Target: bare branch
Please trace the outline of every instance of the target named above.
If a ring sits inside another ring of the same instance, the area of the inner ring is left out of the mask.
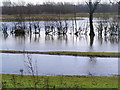
[[[108,1],[112,4],[118,4],[120,1],[119,0],[115,0],[115,2],[113,2],[110,0]]]
[[[93,14],[96,9],[99,3],[100,2],[96,2],[93,7],[93,8],[92,12]]]
[[[89,3],[85,1],[88,7],[90,7]]]

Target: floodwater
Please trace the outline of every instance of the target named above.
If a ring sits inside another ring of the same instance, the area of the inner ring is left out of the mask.
[[[26,34],[25,36],[20,36],[10,35],[10,34],[6,37],[5,38],[2,34],[2,32],[0,32],[0,41],[1,39],[2,43],[0,43],[0,50],[21,50],[38,51],[72,51],[89,52],[118,52],[118,46],[119,44],[118,37],[111,37],[107,36],[99,37],[97,34],[96,28],[95,31],[96,35],[95,36],[93,39],[90,39],[89,34],[89,29],[87,35],[84,35],[82,34],[78,36],[76,36],[72,34],[69,34],[73,31],[71,27],[72,23],[72,21],[67,21],[69,26],[67,35],[59,35],[45,35],[44,24],[45,23],[44,21],[40,21],[39,23],[41,27],[41,31],[39,36],[38,34],[36,35],[34,34],[30,35]],[[88,18],[85,18],[77,21],[77,25],[78,27],[81,26],[84,28],[86,28],[88,24]],[[6,22],[6,24],[10,27],[15,23],[10,22]],[[97,22],[97,21],[95,18],[94,23],[95,26]],[[53,23],[56,23],[51,21],[50,23],[55,24]],[[10,32],[10,31],[11,30],[7,31]]]
[[[62,56],[54,55],[56,56],[50,55],[41,55],[35,54],[31,55],[21,54],[1,54],[2,56],[2,73],[7,74],[21,74],[20,71],[20,69],[24,70],[23,73],[24,75],[28,75],[31,74],[28,67],[29,63],[28,62],[31,58],[32,66],[37,73],[38,73],[37,75],[86,75],[101,76],[105,76],[118,75],[118,59],[116,58],[102,58],[84,57],[66,56]],[[36,75],[36,73],[34,74]]]
[[[27,63],[29,59],[28,60],[29,55],[32,59],[33,65],[34,68],[35,66],[38,72],[38,75],[86,75],[103,76],[118,75],[118,58],[101,58],[83,57],[65,56],[41,55],[33,54],[35,55],[17,54],[0,54],[2,65],[0,65],[2,69],[2,71],[0,71],[1,72],[5,74],[20,74],[20,69],[24,69],[24,74],[26,75],[30,74],[28,71],[29,68],[26,66],[30,63]],[[24,36],[18,36],[12,35],[10,34],[10,30],[8,30],[9,35],[5,37],[0,29],[0,43],[0,50],[18,50],[37,51],[70,51],[89,52],[118,52],[118,48],[119,42],[118,37],[113,36],[113,37],[106,36],[99,37],[98,35],[95,26],[95,34],[96,34],[94,38],[90,38],[89,35],[89,28],[88,30],[87,35],[84,35],[84,31],[79,36],[75,36],[75,35],[70,33],[73,31],[72,26],[71,28],[72,22],[67,20],[68,24],[68,33],[65,35],[45,35],[44,25],[45,21],[40,21],[39,23],[41,27],[41,31],[40,34],[35,34],[29,35],[31,34],[27,34]],[[77,26],[80,26],[84,28],[88,28],[88,18],[83,18],[85,19],[77,20]],[[12,27],[14,23],[12,22],[4,22],[10,27]],[[94,26],[97,24],[98,20],[94,19]],[[50,23],[55,23],[51,21]],[[29,23],[27,22],[26,26]],[[33,31],[34,33],[34,28]]]

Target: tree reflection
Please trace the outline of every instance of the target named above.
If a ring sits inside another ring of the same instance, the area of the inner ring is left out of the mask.
[[[31,44],[32,38],[32,34],[30,32],[29,36],[30,42]]]
[[[95,57],[90,57],[89,61],[91,64],[95,64],[97,60],[96,59]]]
[[[57,40],[61,40],[59,41],[65,40],[67,43],[68,40],[67,35],[58,35]]]
[[[6,40],[7,39],[9,35],[7,34],[3,34],[4,40]]]
[[[102,46],[103,43],[103,39],[101,35],[98,35],[98,40]]]
[[[26,39],[25,35],[15,35],[15,38],[17,42],[19,42],[20,45],[24,45],[25,43],[25,37]]]
[[[118,43],[119,39],[118,41],[118,36],[110,36],[109,41],[110,39],[111,44]]]
[[[34,42],[39,42],[40,36],[40,34],[36,35],[35,33]]]
[[[94,74],[95,73],[91,70],[94,69],[94,65],[97,63],[97,59],[94,57],[90,57],[88,63],[90,67],[89,66],[88,74],[89,76],[93,76]]]
[[[107,37],[106,35],[104,38],[104,39],[106,43],[108,42]]]
[[[47,35],[45,35],[45,40],[48,41],[54,41],[54,39],[53,35],[49,34]]]
[[[90,36],[90,47],[92,48],[94,40],[94,36]]]
[[[112,44],[118,44],[119,42],[119,36],[110,36],[108,37],[106,36],[105,35],[104,40],[106,43],[110,42]]]

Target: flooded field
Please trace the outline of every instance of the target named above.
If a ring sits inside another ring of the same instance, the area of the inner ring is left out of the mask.
[[[57,27],[55,21],[48,22],[40,21],[39,24],[41,28],[40,34],[34,34],[35,30],[34,32],[34,28],[32,29],[33,33],[33,34],[27,34],[23,36],[17,36],[10,34],[11,28],[15,24],[12,22],[5,22],[5,24],[9,26],[8,32],[9,34],[6,38],[6,36],[2,34],[2,30],[0,33],[0,39],[2,42],[1,44],[0,42],[0,46],[3,46],[1,47],[0,48],[2,50],[22,50],[39,51],[72,51],[89,52],[118,52],[118,47],[119,41],[118,36],[100,36],[98,35],[98,31],[96,27],[97,27],[99,19],[94,19],[95,31],[96,36],[92,39],[90,39],[89,32],[89,27],[88,18],[82,18],[82,20],[77,20],[77,28],[80,28],[80,26],[83,30],[80,31],[80,35],[77,36],[73,34],[75,31],[75,24],[73,28],[72,23],[72,21],[67,21],[68,27],[68,29],[67,34],[62,35],[52,34],[51,33],[47,35],[45,33],[45,25],[46,23],[50,25],[55,25],[55,27]],[[26,22],[26,26],[30,25],[29,24],[29,22]],[[63,26],[65,25],[64,21],[62,21]],[[34,22],[33,22],[31,23],[36,23]],[[27,28],[26,30],[28,30]],[[56,28],[55,29],[56,31]]]
[[[5,0],[1,2],[1,6],[2,12],[0,16],[0,72],[1,78],[0,88],[6,89],[9,88],[31,88],[37,89],[48,88],[46,89],[52,88],[56,88],[60,89],[65,88],[71,88],[75,89],[84,88],[118,88],[118,79],[120,75],[119,65],[120,59],[119,61],[120,54],[119,50],[120,38],[120,12],[119,14],[120,0],[109,0],[105,1],[97,0],[90,0],[68,1],[62,0],[56,1],[52,0],[52,1],[41,0],[37,2],[35,1],[20,0],[16,1]]]
[[[106,22],[108,20],[104,20],[95,18],[94,21],[94,27],[95,35],[92,39],[89,35],[89,27],[88,18],[83,18],[79,20],[76,20],[76,24],[75,22],[71,20],[67,21],[44,21],[36,22],[38,21],[32,22],[23,22],[26,26],[26,33],[23,35],[16,35],[12,33],[12,29],[16,23],[17,22],[3,22],[4,26],[8,26],[7,35],[5,31],[3,34],[1,29],[0,34],[0,41],[2,41],[2,43],[0,43],[0,50],[20,50],[25,51],[23,50],[32,51],[69,51],[90,52],[118,52],[118,50],[119,40],[117,31],[111,30],[112,26],[116,24],[115,23],[109,24],[107,28],[107,24],[102,21]],[[35,55],[30,55],[33,61],[35,67],[37,67],[38,73],[38,75],[86,75],[103,76],[118,75],[118,58],[103,58],[83,57],[65,56]],[[2,60],[2,73],[7,74],[20,74],[20,69],[24,70],[24,74],[28,75],[29,74],[27,70],[28,68],[25,67],[26,62],[28,59],[28,55],[24,54],[1,54]],[[99,31],[102,24],[106,30],[110,31],[109,32],[105,31]],[[36,29],[36,25],[40,25],[40,28]],[[117,25],[117,23],[115,28],[118,29]],[[28,26],[29,27],[30,27],[30,32],[29,30]],[[65,30],[63,29],[67,29],[67,31]],[[61,27],[62,29],[59,28]],[[35,64],[36,61],[36,66]]]
[[[33,54],[35,55],[19,54],[1,54],[2,56],[2,73],[7,74],[21,74],[20,69],[24,70],[23,73],[24,75],[28,75],[31,74],[28,67],[27,67],[29,60],[28,56],[29,58],[30,56],[31,60],[34,70],[37,70],[37,75],[70,75],[86,75],[101,76],[105,76],[118,75],[118,59],[116,58],[101,58],[83,57],[65,56],[60,56],[54,55],[56,56],[50,55],[41,55]],[[36,76],[36,73],[35,74]]]

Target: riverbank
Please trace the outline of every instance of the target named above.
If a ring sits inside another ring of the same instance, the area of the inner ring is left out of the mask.
[[[2,74],[2,87],[5,88],[118,88],[118,76],[113,76],[109,77],[105,76],[36,76],[20,75],[14,75],[6,74]]]
[[[120,53],[110,52],[77,52],[63,51],[52,51],[46,52],[32,51],[21,51],[7,50],[0,50],[0,53],[7,53],[20,54],[22,53],[27,54],[42,54],[55,55],[63,55],[76,56],[81,56],[94,57],[117,57],[115,58],[120,57]]]

